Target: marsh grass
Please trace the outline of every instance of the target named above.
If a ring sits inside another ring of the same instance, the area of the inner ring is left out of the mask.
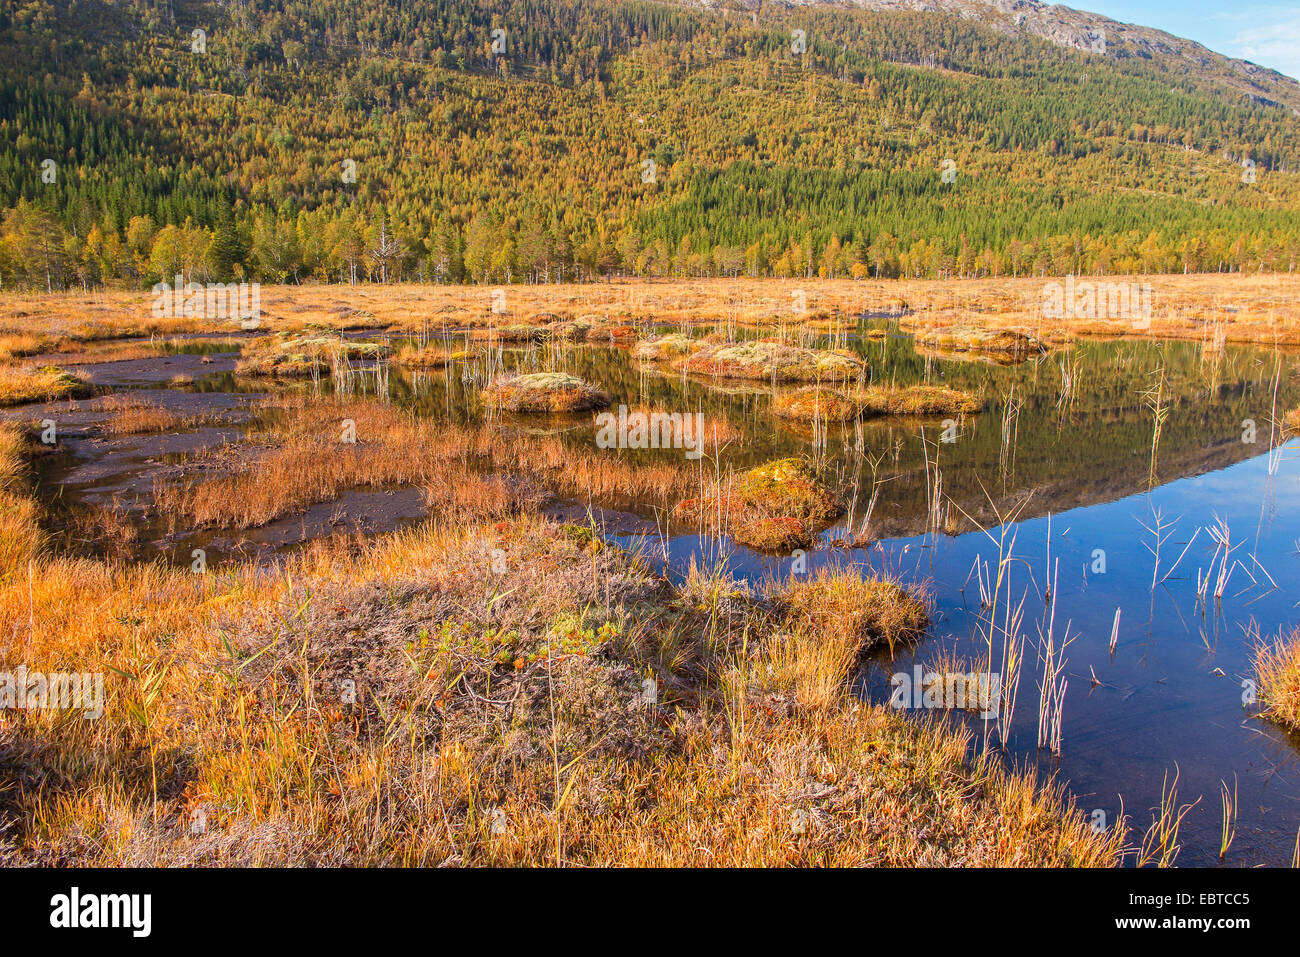
[[[1294,630],[1288,635],[1283,635],[1271,642],[1258,643],[1253,652],[1253,669],[1258,681],[1260,697],[1267,717],[1293,731],[1300,732],[1300,630]]]
[[[1296,433],[1300,432],[1300,408],[1292,410],[1286,414],[1284,421],[1284,427],[1287,432],[1292,433]]]
[[[61,365],[72,366],[153,358],[166,354],[167,344],[165,340],[159,339],[148,342],[117,343],[113,342],[104,343],[94,342],[89,343],[73,342],[63,347],[58,360]]]
[[[780,417],[803,421],[846,422],[857,418],[862,412],[862,402],[853,396],[825,386],[811,386],[778,395],[773,402],[773,412]]]
[[[253,443],[231,462],[231,448],[219,448],[196,459],[217,476],[182,484],[169,483],[154,490],[154,508],[175,523],[239,529],[260,526],[318,503],[335,500],[351,488],[422,487],[429,508],[450,518],[485,520],[513,515],[541,504],[548,492],[587,500],[658,502],[665,507],[693,487],[695,473],[686,463],[663,460],[645,464],[608,450],[575,449],[556,436],[530,437],[508,435],[491,426],[476,427],[434,422],[380,403],[350,398],[286,398],[268,410],[262,428],[249,436]]]
[[[773,410],[778,417],[811,422],[843,423],[864,417],[896,415],[900,416],[963,415],[978,412],[983,408],[983,402],[971,393],[940,386],[922,385],[905,386],[871,386],[857,389],[841,390],[822,385],[814,385],[781,394],[774,399]]]
[[[862,391],[863,413],[869,415],[961,415],[979,412],[983,406],[983,402],[971,393],[946,387],[925,385],[916,385],[905,387],[870,387]]]
[[[509,374],[496,379],[481,390],[480,395],[489,406],[513,412],[533,413],[585,411],[607,407],[612,402],[609,395],[578,377],[558,372],[536,372],[523,374]]]
[[[821,479],[816,468],[802,459],[786,458],[766,463],[738,475],[716,475],[699,496],[678,502],[673,514],[681,521],[703,527],[712,525],[718,534],[728,534],[739,543],[762,551],[777,552],[811,545],[818,530],[842,510],[838,497]]]
[[[792,582],[778,593],[789,609],[787,625],[801,629],[817,640],[832,642],[839,640],[852,641],[861,652],[883,643],[893,650],[897,644],[919,641],[929,623],[930,617],[926,601],[908,592],[897,582],[881,578],[864,577],[859,569],[822,567],[805,580]]]
[[[843,677],[863,638],[847,634],[836,647],[812,631],[771,629],[771,611],[719,575],[680,589],[652,575],[640,560],[581,528],[524,518],[487,526],[427,525],[357,544],[315,543],[269,574],[237,563],[198,575],[157,565],[70,559],[46,551],[6,557],[0,581],[0,628],[9,638],[0,665],[105,672],[104,718],[85,722],[47,711],[0,715],[11,786],[0,795],[0,860],[7,864],[148,865],[1115,865],[1124,833],[1095,835],[1059,789],[970,754],[970,735],[944,724],[906,720],[851,697]],[[0,429],[0,496],[23,497],[22,435]]]
[[[92,387],[80,378],[62,369],[51,366],[40,367],[31,365],[12,366],[0,366],[0,406],[54,401],[59,399],[87,397],[93,392]]]
[[[611,320],[602,316],[589,314],[570,320],[562,320],[551,323],[547,328],[553,339],[576,341],[601,342],[624,342],[638,338],[639,332],[635,326]]]
[[[632,357],[637,360],[648,362],[664,362],[677,360],[709,345],[703,340],[693,339],[683,333],[673,333],[663,336],[639,342],[632,349]]]
[[[107,435],[128,435],[166,432],[185,427],[191,423],[184,417],[155,403],[141,400],[128,396],[114,396],[105,400],[105,407],[111,413],[99,428]]]
[[[418,368],[441,368],[456,362],[471,358],[475,355],[474,350],[464,349],[454,349],[442,344],[428,344],[424,345],[408,344],[401,347],[393,357],[393,362],[399,365]]]
[[[1047,352],[1044,344],[1032,334],[1021,329],[993,328],[974,324],[932,327],[918,331],[917,341],[920,345],[950,352],[964,352],[983,353],[1022,359]]]
[[[48,348],[50,344],[49,340],[42,336],[34,333],[6,333],[0,332],[0,361],[9,362],[16,358],[21,358],[34,355],[43,351]]]
[[[688,373],[736,379],[765,380],[773,382],[815,382],[856,379],[864,372],[863,361],[850,352],[809,349],[791,345],[773,338],[716,344],[695,352],[675,363],[677,368]]]
[[[1085,335],[1117,335],[1204,340],[1209,327],[1224,341],[1300,345],[1300,311],[1296,307],[1296,276],[1284,273],[1212,274],[1133,276],[1152,285],[1152,298],[1162,304],[1147,330],[1135,330],[1130,322],[1105,322],[1083,318],[1059,320],[1044,330],[1040,306],[1045,277],[991,277],[960,281],[962,309],[954,311],[951,280],[803,280],[810,303],[809,311],[797,320],[802,327],[832,329],[863,310],[897,315],[904,330],[971,326],[986,330],[1030,330],[1057,341]],[[790,283],[785,279],[629,280],[576,284],[521,284],[509,288],[510,315],[494,314],[489,297],[481,286],[421,285],[341,287],[330,285],[264,285],[261,290],[263,328],[292,332],[370,328],[413,331],[435,319],[450,329],[522,324],[522,317],[548,316],[559,323],[595,316],[612,325],[646,321],[671,325],[725,323],[728,328],[771,328],[790,321]],[[99,291],[8,295],[0,317],[5,335],[35,336],[60,348],[72,342],[195,332],[229,332],[229,322],[194,318],[151,319],[148,291]]]
[[[28,493],[30,477],[29,459],[35,454],[34,444],[24,430],[12,423],[0,424],[0,578],[9,578],[25,567],[39,554],[44,542],[44,537],[39,526],[40,511],[35,501]]]
[[[241,376],[283,378],[317,378],[326,373],[334,374],[342,363],[375,361],[388,355],[389,347],[384,343],[342,338],[337,335],[314,330],[300,334],[282,333],[257,337],[244,345],[235,372]]]

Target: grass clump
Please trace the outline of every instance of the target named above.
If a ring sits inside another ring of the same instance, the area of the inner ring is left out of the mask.
[[[89,383],[62,369],[52,366],[0,366],[0,406],[52,401],[67,398],[83,398],[94,392]]]
[[[30,471],[28,462],[36,453],[35,445],[24,430],[13,423],[2,423],[0,427],[0,582],[4,582],[19,572],[28,569],[41,550],[44,540],[39,524],[40,511],[35,500],[30,494]]]
[[[1287,637],[1280,637],[1277,641],[1260,645],[1255,649],[1253,662],[1265,715],[1293,731],[1300,732],[1300,629],[1296,629]]]
[[[862,392],[862,412],[867,415],[954,415],[978,412],[983,407],[980,399],[971,393],[942,386],[915,385],[907,387],[871,387]]]
[[[971,326],[958,326],[928,330],[918,333],[917,342],[925,346],[953,352],[970,352],[1003,355],[1009,357],[1022,358],[1045,353],[1047,349],[1040,340],[1026,332],[1005,328],[986,328]]]
[[[617,323],[603,316],[597,315],[586,315],[573,319],[556,322],[547,327],[553,337],[563,340],[580,341],[622,340],[636,337],[638,333],[635,327],[625,324]]]
[[[778,396],[774,403],[774,411],[779,417],[805,421],[846,422],[864,416],[893,415],[956,415],[977,412],[983,407],[981,401],[973,394],[945,387],[922,385],[903,387],[876,386],[848,393],[819,385],[806,387]]]
[[[819,420],[831,422],[846,422],[857,418],[862,412],[862,401],[836,390],[822,386],[809,386],[778,396],[774,401],[774,412],[778,417],[808,421]]]
[[[112,412],[100,427],[107,435],[128,435],[157,433],[175,430],[186,424],[183,417],[154,403],[139,400],[129,397],[111,397],[104,406]]]
[[[341,361],[357,362],[381,358],[388,353],[388,347],[382,343],[344,340],[334,336],[314,334],[301,335],[278,333],[273,336],[259,338],[244,346],[241,358],[234,371],[240,375],[291,378],[309,377],[327,372]]]
[[[43,337],[33,333],[0,333],[0,361],[9,361],[13,359],[34,355],[47,349],[50,343]]]
[[[675,333],[652,339],[638,342],[631,353],[634,359],[653,362],[674,360],[689,355],[694,351],[703,347],[703,343],[697,341],[684,334]]]
[[[552,333],[543,325],[510,324],[474,330],[472,335],[478,338],[485,338],[495,343],[538,343],[546,341]]]
[[[725,343],[706,348],[678,362],[678,367],[688,372],[728,378],[767,380],[782,382],[815,382],[855,379],[864,369],[863,361],[847,352],[801,348],[770,339],[736,343]]]
[[[421,346],[409,344],[402,347],[393,357],[393,362],[404,366],[422,368],[440,368],[455,362],[469,358],[475,354],[471,349],[450,349],[442,344],[431,344]]]
[[[892,649],[898,643],[914,641],[922,636],[930,620],[927,604],[891,580],[864,578],[852,568],[819,569],[810,579],[790,584],[781,596],[788,607],[787,626],[804,628],[821,640],[843,639],[851,641],[860,654],[884,642]]]
[[[706,524],[720,515],[727,524],[727,531],[736,542],[761,551],[778,552],[811,545],[820,526],[840,512],[840,504],[834,492],[819,480],[816,470],[801,458],[786,458],[767,463],[725,481],[706,496],[681,501],[675,511],[679,519],[699,525]]]
[[[610,396],[578,377],[559,372],[540,372],[503,376],[481,390],[481,397],[493,407],[515,412],[573,412],[603,408],[611,404]]]

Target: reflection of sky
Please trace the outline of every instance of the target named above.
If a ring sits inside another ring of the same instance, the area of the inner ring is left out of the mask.
[[[1238,782],[1240,831],[1229,863],[1287,863],[1300,821],[1300,766],[1294,744],[1270,725],[1250,718],[1241,708],[1242,679],[1250,674],[1251,622],[1265,638],[1298,624],[1300,510],[1290,506],[1300,475],[1300,443],[1291,442],[1270,482],[1266,454],[1208,474],[1173,481],[1150,492],[1051,516],[1051,562],[1056,571],[1056,640],[1070,633],[1061,772],[1085,809],[1104,808],[1113,821],[1122,802],[1131,819],[1149,823],[1149,808],[1158,805],[1165,772],[1179,771],[1182,800],[1204,799],[1185,821],[1183,864],[1213,864],[1218,860],[1219,781]],[[968,660],[985,646],[971,640],[979,610],[979,589],[970,571],[978,555],[996,576],[997,547],[981,532],[954,537],[894,539],[867,550],[820,549],[807,555],[809,566],[853,561],[927,587],[935,601],[935,623],[919,649],[880,656],[868,669],[864,691],[873,701],[888,701],[889,674],[932,662],[939,651],[949,649]],[[1010,752],[1022,762],[1041,758],[1036,749],[1038,669],[1033,648],[1045,607],[1041,591],[1047,579],[1049,518],[1043,516],[1014,525],[1016,564],[1012,565],[1013,599],[1024,595],[1028,661],[1021,680]],[[1215,548],[1207,529],[1217,518],[1227,522],[1241,567],[1235,568],[1222,602],[1197,605],[1196,570],[1208,570]],[[765,558],[741,551],[729,561],[733,574],[760,581],[788,576],[791,559]],[[1153,509],[1171,534],[1160,549],[1161,578],[1170,571],[1197,529],[1202,528],[1168,580],[1152,591],[1152,535],[1139,524],[1153,525]],[[697,536],[683,535],[670,542],[673,566],[682,571],[692,555],[708,554]],[[1112,658],[1107,646],[1117,608],[1122,609],[1117,650]],[[1105,551],[1106,573],[1091,573],[1096,548]],[[1275,590],[1251,560],[1252,553],[1278,584]]]
[[[852,340],[878,381],[917,382],[926,377],[990,397],[990,406],[963,426],[959,443],[943,447],[943,496],[973,514],[984,514],[981,483],[1004,503],[1033,490],[1026,516],[1052,507],[1050,556],[1057,573],[1055,634],[1070,633],[1060,772],[1082,804],[1118,816],[1120,803],[1145,827],[1166,773],[1179,768],[1183,800],[1205,799],[1185,820],[1183,864],[1214,863],[1218,846],[1218,787],[1237,778],[1241,829],[1229,863],[1287,863],[1299,821],[1300,776],[1295,747],[1281,732],[1243,712],[1241,680],[1249,671],[1252,619],[1264,637],[1296,624],[1300,513],[1289,507],[1300,475],[1300,444],[1287,448],[1279,474],[1267,480],[1267,426],[1254,447],[1239,442],[1244,418],[1267,423],[1273,411],[1300,404],[1300,390],[1289,376],[1275,380],[1272,354],[1232,347],[1211,363],[1196,343],[1080,343],[1068,354],[1006,367],[927,358],[893,330],[881,341]],[[997,552],[983,532],[955,536],[890,538],[869,549],[822,548],[807,554],[808,566],[851,562],[925,588],[934,600],[934,622],[920,648],[874,657],[860,688],[872,701],[887,702],[889,674],[919,663],[929,668],[941,652],[972,660],[980,590],[969,575],[977,554],[996,568]],[[746,438],[721,466],[739,469],[782,455],[808,455],[809,438],[773,421],[770,384],[701,382],[636,366],[621,350],[582,346],[552,355],[539,349],[504,353],[509,365],[536,369],[543,360],[598,384],[621,402],[725,416]],[[1023,633],[1030,642],[1008,749],[1015,761],[1055,766],[1036,752],[1039,667],[1034,657],[1048,568],[1048,518],[1044,515],[1017,524],[1012,598],[1026,595]],[[874,520],[877,535],[924,525],[928,464],[919,439],[923,428],[934,450],[934,422],[864,422],[865,451],[888,454]],[[1205,530],[1217,517],[1227,522],[1247,569],[1236,568],[1223,602],[1198,607],[1195,572],[1208,569],[1215,546]],[[1156,472],[1165,478],[1211,468],[1144,493],[1152,422],[1140,396],[1158,367],[1169,375],[1171,413],[1162,433]],[[436,414],[475,407],[462,383],[436,376],[406,399]],[[1203,528],[1170,579],[1151,590],[1150,509],[1175,526],[1161,553],[1163,575],[1199,527]],[[729,558],[729,573],[759,583],[790,575],[791,559],[739,551]],[[1021,401],[1011,471],[1004,475],[999,458],[1004,408],[1013,383]],[[681,575],[694,555],[710,565],[713,552],[697,535],[669,538],[671,567]],[[856,458],[847,439],[831,437],[827,470],[851,482]],[[527,425],[554,430],[579,447],[594,443],[590,419]],[[1083,386],[1065,413],[1057,405],[1065,360],[1075,359]],[[1107,648],[1116,609],[1122,609],[1117,652],[1112,658]],[[1106,574],[1086,573],[1096,548],[1106,552]],[[1280,586],[1272,591],[1248,555],[1254,553]],[[658,542],[652,533],[644,543],[653,562]]]

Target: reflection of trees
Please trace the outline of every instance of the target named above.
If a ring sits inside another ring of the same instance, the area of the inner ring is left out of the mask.
[[[1170,413],[1160,441],[1160,482],[1223,468],[1268,450],[1275,357],[1264,350],[1233,348],[1205,362],[1198,344],[1114,341],[1077,344],[1072,350],[1015,366],[939,360],[917,353],[909,337],[893,335],[883,340],[858,342],[854,348],[868,360],[873,381],[906,385],[930,380],[986,396],[986,410],[961,422],[956,443],[940,442],[941,418],[868,420],[862,423],[863,453],[881,457],[877,478],[888,479],[873,515],[873,531],[882,535],[919,534],[925,527],[927,506],[925,437],[932,469],[937,455],[945,495],[978,522],[994,520],[985,490],[1001,508],[1033,492],[1025,517],[1119,498],[1146,488],[1153,422],[1142,398],[1157,368],[1164,366]],[[744,434],[723,452],[724,461],[739,469],[778,456],[809,452],[811,432],[771,415],[771,385],[685,378],[664,366],[646,366],[632,360],[625,349],[596,346],[542,347],[503,351],[505,367],[552,368],[586,378],[627,404],[725,417]],[[467,366],[417,373],[394,369],[390,389],[393,400],[429,416],[476,422],[481,415],[474,384],[461,381]],[[855,429],[831,429],[826,450],[828,464],[849,487],[860,470],[863,485],[869,487],[872,474],[857,451]],[[1013,386],[1020,408],[1012,468],[1001,471],[1003,410]],[[1284,373],[1278,391],[1278,415],[1300,403],[1300,386]],[[1061,402],[1062,362],[1074,373],[1072,399]],[[594,433],[583,428],[568,433],[570,442],[591,444]],[[1242,442],[1245,419],[1256,422],[1258,443]],[[645,460],[681,453],[648,451]],[[482,376],[482,365],[468,369]]]

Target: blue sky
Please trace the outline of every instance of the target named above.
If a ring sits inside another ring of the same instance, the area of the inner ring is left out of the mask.
[[[1115,20],[1157,28],[1198,42],[1219,53],[1252,61],[1300,79],[1300,0],[1289,2],[1255,2],[1251,0],[1210,2],[1206,0],[1064,0],[1065,5],[1101,14]]]

